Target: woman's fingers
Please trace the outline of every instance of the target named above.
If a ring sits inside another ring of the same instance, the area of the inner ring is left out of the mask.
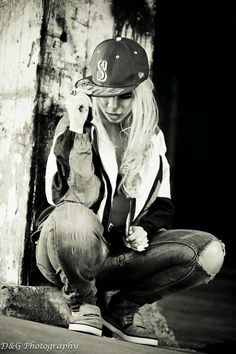
[[[88,117],[89,107],[93,106],[92,105],[92,102],[90,97],[83,91],[85,90],[78,90],[74,93],[70,93],[67,97],[66,95],[64,103],[70,122],[70,130],[74,131],[78,133],[83,133],[83,129],[84,125],[85,122]],[[68,91],[66,91],[67,95]]]
[[[131,226],[129,229],[128,234],[126,237],[126,241],[130,246],[132,249],[140,252],[143,251],[149,246],[147,232],[140,226]]]

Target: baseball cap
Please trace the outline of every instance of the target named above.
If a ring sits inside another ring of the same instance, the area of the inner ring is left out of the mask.
[[[142,82],[148,78],[149,72],[149,66],[146,52],[143,47],[133,40],[125,37],[119,37],[105,40],[96,47],[92,55],[89,68],[92,75],[84,78],[76,82],[75,87],[85,89],[91,92],[91,96],[98,97],[105,97],[121,95],[133,90]]]

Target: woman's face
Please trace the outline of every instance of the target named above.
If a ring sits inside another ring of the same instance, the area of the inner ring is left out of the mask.
[[[123,95],[103,98],[98,98],[98,105],[99,113],[103,122],[108,122],[117,124],[120,123],[130,116],[130,114],[132,109],[133,97],[133,92],[129,92]]]

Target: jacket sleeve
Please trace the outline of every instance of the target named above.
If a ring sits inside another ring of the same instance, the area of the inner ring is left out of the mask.
[[[143,227],[143,228],[148,234],[150,240],[152,236],[152,235],[162,228],[169,229],[171,226],[174,213],[174,206],[170,198],[158,197],[157,197],[150,207],[148,209],[146,213],[140,220],[138,224],[138,225]]]
[[[67,200],[79,202],[85,206],[90,207],[98,201],[100,191],[101,183],[94,170],[93,157],[93,151],[89,133],[79,134],[69,130],[69,124],[63,117],[56,129],[53,145],[51,149],[47,163],[46,174],[46,194],[49,204],[56,204],[63,200]]]

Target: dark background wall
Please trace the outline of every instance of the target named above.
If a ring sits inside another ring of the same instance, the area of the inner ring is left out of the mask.
[[[228,2],[186,1],[157,0],[156,11],[156,28],[154,60],[153,68],[154,78],[160,110],[160,124],[166,135],[167,144],[169,148],[168,153],[172,170],[172,184],[173,198],[176,208],[174,227],[193,228],[212,232],[225,242],[227,251],[226,264],[236,266],[236,258],[233,253],[236,244],[234,226],[234,205],[232,171],[234,167],[233,142],[234,121],[235,81],[235,69],[236,61],[235,46],[236,38],[235,34],[236,22],[235,9]]]

